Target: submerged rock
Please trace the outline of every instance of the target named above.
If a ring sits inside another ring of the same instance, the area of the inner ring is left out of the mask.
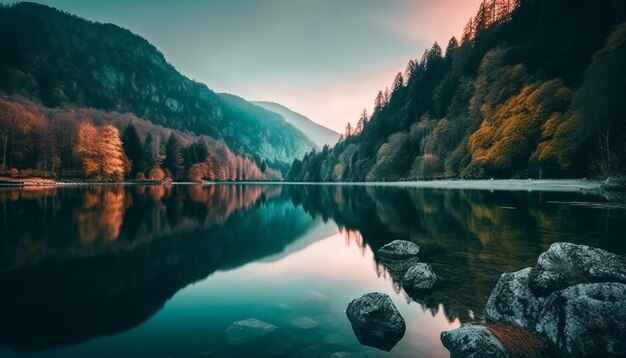
[[[308,311],[315,312],[319,312],[324,311],[329,308],[330,303],[330,299],[327,297],[313,290],[309,290],[304,293],[301,298],[300,303],[301,307]]]
[[[418,245],[412,242],[404,240],[396,240],[387,244],[382,247],[377,251],[377,255],[382,259],[397,259],[395,260],[405,259],[417,256],[420,250]]]
[[[450,352],[450,358],[488,358],[492,357],[503,358],[511,357],[509,353],[495,336],[484,326],[468,324],[464,324],[459,328],[449,331],[441,332],[441,340],[443,344]]]
[[[485,308],[485,315],[489,320],[510,323],[529,330],[534,329],[536,323],[543,304],[544,298],[535,296],[529,287],[529,275],[532,268],[527,268],[516,272],[502,274],[489,298]]]
[[[293,327],[301,329],[306,330],[312,329],[317,327],[320,325],[317,321],[310,317],[306,316],[301,316],[303,317],[298,317],[290,321],[289,320],[289,325]]]
[[[353,300],[348,306],[346,313],[355,334],[360,343],[365,345],[374,347],[386,351],[390,351],[404,335],[406,328],[404,320],[388,295],[374,292]]]
[[[426,263],[417,263],[406,272],[402,281],[403,288],[410,294],[418,294],[432,290],[438,279],[431,266]]]
[[[580,283],[603,282],[619,282],[626,283],[626,262],[624,258],[604,250],[587,246],[568,243],[555,243],[550,246],[549,250],[541,254],[536,265],[530,273],[530,287],[536,294],[546,296],[555,291]]]
[[[626,285],[619,283],[592,283],[590,284],[579,284],[554,293],[546,301],[545,307],[537,325],[537,331],[542,335],[565,356],[582,357],[626,356]]]
[[[226,331],[227,342],[232,345],[238,345],[247,343],[264,337],[274,332],[277,328],[277,327],[268,323],[253,318],[234,322]]]

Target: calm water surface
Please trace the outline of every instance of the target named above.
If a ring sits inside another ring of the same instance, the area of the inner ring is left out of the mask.
[[[589,193],[522,192],[334,186],[225,185],[166,187],[120,186],[67,187],[52,189],[0,189],[0,357],[80,357],[136,356],[159,357],[230,356],[329,356],[337,352],[351,352],[366,356],[448,356],[439,339],[440,332],[481,317],[488,296],[501,273],[530,266],[552,242],[561,241],[589,244],[625,254],[625,210],[570,204],[574,202],[605,202],[607,198]],[[388,292],[408,324],[405,336],[389,353],[359,344],[343,311],[351,300],[370,291]],[[422,248],[420,260],[431,264],[444,283],[428,297],[409,298],[372,253],[394,239],[414,240]],[[275,325],[279,329],[261,340],[237,346],[228,345],[225,331],[234,321],[255,318]],[[301,303],[301,296],[311,289],[331,299],[327,309],[312,311]],[[320,325],[306,330],[295,326],[293,320],[308,316]]]

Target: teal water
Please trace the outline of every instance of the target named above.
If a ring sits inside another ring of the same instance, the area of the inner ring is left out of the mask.
[[[553,241],[564,241],[594,245],[622,254],[626,252],[625,228],[626,210],[582,203],[604,203],[611,200],[592,193],[462,190],[414,188],[333,186],[230,185],[187,186],[179,185],[167,187],[118,186],[89,186],[48,189],[0,189],[0,357],[76,357],[143,356],[147,357],[242,356],[342,356],[335,353],[351,353],[363,356],[449,356],[439,340],[440,333],[481,316],[486,300],[501,273],[530,266]],[[372,290],[389,294],[407,322],[407,333],[389,353],[359,344],[344,313],[349,301]],[[423,249],[419,260],[430,263],[444,283],[429,297],[409,298],[372,253],[394,239],[413,240]],[[255,318],[279,327],[274,333],[243,345],[228,344],[225,331],[234,321]],[[310,289],[329,297],[330,305],[322,310],[311,310],[301,304],[301,296]],[[309,317],[319,324],[307,330],[293,325],[294,319]]]

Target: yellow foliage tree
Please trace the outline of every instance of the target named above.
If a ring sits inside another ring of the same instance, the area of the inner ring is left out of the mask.
[[[126,172],[128,160],[125,157],[121,140],[119,130],[112,125],[107,123],[99,127],[87,122],[82,122],[79,127],[78,138],[75,150],[76,154],[81,158],[84,174],[89,177],[101,180],[121,180]]]
[[[545,82],[539,82],[525,86],[519,93],[491,112],[487,113],[479,129],[470,136],[469,147],[472,158],[473,164],[487,168],[487,172],[508,173],[517,167],[525,167],[532,155],[538,148],[542,139],[548,137],[554,130],[555,122],[560,114],[566,110],[571,100],[571,91],[563,85],[562,81],[557,79]]]

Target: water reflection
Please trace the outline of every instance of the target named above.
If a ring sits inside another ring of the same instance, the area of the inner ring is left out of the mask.
[[[625,211],[555,204],[574,201],[602,201],[606,199],[584,193],[559,193],[495,192],[468,190],[412,189],[339,186],[211,185],[207,186],[97,186],[31,190],[0,189],[0,286],[0,346],[20,351],[37,351],[79,343],[99,336],[125,332],[140,325],[163,308],[166,301],[191,283],[202,281],[207,287],[219,287],[215,272],[231,270],[233,282],[242,279],[245,269],[233,270],[252,261],[267,260],[262,269],[252,271],[256,281],[244,295],[257,297],[267,287],[283,281],[310,287],[314,281],[332,284],[339,300],[347,301],[384,284],[404,302],[415,302],[432,317],[442,317],[448,322],[418,326],[426,318],[414,318],[417,331],[429,331],[434,338],[448,325],[472,319],[481,313],[488,295],[501,273],[527,267],[554,241],[586,243],[620,253],[626,252],[622,229],[626,223]],[[382,265],[371,253],[394,239],[412,240],[421,246],[420,261],[428,262],[442,279],[441,287],[429,295],[410,298],[400,287],[401,274]],[[324,245],[312,244],[322,236],[313,234],[318,228],[334,225],[342,232]],[[403,354],[419,351],[416,341],[425,346],[424,339],[405,338],[392,353]],[[223,302],[238,302],[243,299],[234,290],[224,293]],[[338,242],[359,256],[351,259],[337,247]],[[222,322],[248,318],[234,314]],[[269,301],[284,299],[277,290]],[[417,306],[401,308],[403,315]]]

